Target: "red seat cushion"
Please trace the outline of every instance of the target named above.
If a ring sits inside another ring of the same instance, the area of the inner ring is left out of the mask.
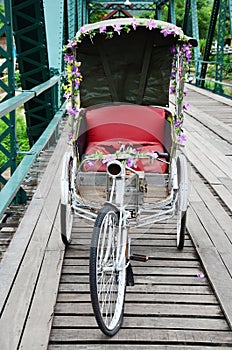
[[[86,114],[87,128],[87,143],[105,141],[115,139],[126,139],[142,143],[158,141],[158,142],[163,143],[164,133],[165,111],[164,109],[146,106],[132,105],[114,105],[112,106],[106,106],[99,108],[88,110]]]
[[[164,135],[165,109],[147,106],[131,105],[111,105],[93,109],[87,110],[86,114],[87,130],[87,146],[84,154],[91,155],[99,151],[105,154],[112,154],[120,148],[120,144],[130,144],[140,152],[164,152],[163,143]],[[143,170],[146,172],[166,173],[167,169],[167,164],[161,162],[155,159],[152,163],[149,159],[140,159],[137,163],[137,170]],[[97,161],[92,164],[86,162],[83,167],[85,171],[106,171],[106,166],[101,161]]]

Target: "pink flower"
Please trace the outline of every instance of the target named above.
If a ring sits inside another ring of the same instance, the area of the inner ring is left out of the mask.
[[[157,28],[156,27],[156,23],[154,19],[150,19],[146,24],[146,25],[149,29],[150,30]]]
[[[170,34],[172,34],[172,31],[168,28],[164,29],[159,32],[161,33],[165,36],[163,37],[166,37]]]
[[[95,162],[96,161],[87,160],[86,163],[87,168],[92,168],[94,166]]]
[[[184,134],[182,134],[178,136],[178,140],[181,144],[185,142],[186,140],[186,135]]]
[[[83,34],[87,33],[87,31],[84,26],[80,28],[80,32]]]
[[[75,106],[74,108],[71,107],[67,109],[67,113],[70,115],[76,115],[77,111]]]
[[[69,40],[68,41],[67,47],[75,48],[77,45],[77,43],[75,41]]]
[[[100,28],[100,33],[106,33],[106,26],[104,25],[103,24]]]
[[[190,104],[189,103],[185,103],[183,107],[184,107],[185,110],[189,110],[190,108]]]
[[[120,32],[122,29],[121,25],[117,24],[116,24],[112,27],[114,27],[114,31],[118,33],[119,36],[120,34]]]
[[[157,152],[152,151],[151,150],[150,155],[152,159],[153,160],[158,158],[158,156]]]
[[[66,99],[69,99],[71,95],[70,93],[64,93],[63,97]]]
[[[137,19],[135,18],[133,18],[131,23],[133,27],[134,30],[136,30],[136,26],[137,27],[139,23]]]

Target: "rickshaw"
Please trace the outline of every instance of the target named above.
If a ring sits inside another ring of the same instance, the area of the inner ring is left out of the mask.
[[[187,161],[179,146],[183,140],[184,84],[191,53],[191,47],[197,45],[196,40],[185,36],[181,29],[172,24],[152,19],[117,18],[83,26],[65,48],[65,59],[67,66],[67,73],[64,85],[68,113],[70,117],[70,150],[64,154],[61,179],[61,236],[65,246],[71,243],[73,215],[93,223],[92,239],[90,244],[89,275],[91,301],[95,317],[99,327],[106,336],[114,336],[122,326],[126,286],[134,284],[131,260],[146,261],[147,256],[131,252],[130,232],[135,228],[146,227],[153,224],[175,218],[176,222],[176,247],[181,250],[184,246],[188,200],[188,186]],[[169,105],[170,93],[175,96],[175,110],[171,112]]]

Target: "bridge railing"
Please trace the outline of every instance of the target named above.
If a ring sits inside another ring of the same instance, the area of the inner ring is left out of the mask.
[[[216,61],[203,61],[202,59],[198,59],[197,62],[198,66],[195,72],[195,69],[193,74],[192,75],[190,71],[189,82],[193,82],[199,87],[204,88],[213,92],[224,96],[232,99],[232,78],[230,79],[224,79],[221,81],[217,79],[212,77],[214,75],[216,78],[216,70],[219,65],[220,64]],[[206,64],[208,66],[206,78],[202,78],[200,73],[202,64]],[[221,65],[224,72],[226,69],[231,71],[231,76],[232,74],[232,62],[225,62]],[[212,68],[210,74],[210,69],[208,68]],[[200,72],[196,74],[196,71]]]
[[[36,142],[32,147],[26,154],[14,172],[9,179],[0,192],[0,220],[1,220],[7,207],[11,204],[13,200],[19,191],[22,184],[27,175],[30,168],[42,150],[46,148],[49,143],[54,143],[59,136],[59,125],[61,120],[65,113],[66,109],[64,103],[56,113],[45,130]],[[22,93],[7,100],[1,103],[0,108],[0,118],[15,110],[22,105],[45,91],[46,90],[54,87],[60,82],[61,77],[57,75],[53,77],[47,81],[37,86],[30,90],[26,91],[22,91]]]

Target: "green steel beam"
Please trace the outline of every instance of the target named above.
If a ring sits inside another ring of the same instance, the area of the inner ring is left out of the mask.
[[[54,69],[61,73],[63,69],[63,56],[64,34],[63,28],[64,26],[64,0],[56,0],[55,2],[52,0],[44,0],[44,15],[46,35],[48,54],[49,70]],[[71,37],[75,36],[73,35],[74,31],[71,31]],[[68,28],[72,28],[71,24]]]
[[[5,96],[1,102],[6,101],[15,95],[15,85],[14,62],[14,46],[13,41],[12,18],[12,12],[11,5],[10,1],[4,0],[4,15],[1,15],[1,20],[3,24],[0,30],[0,35],[6,34],[6,50],[4,50],[2,46],[0,49],[0,54],[6,60],[0,68],[0,72],[2,73],[6,71],[6,82],[0,80],[0,88],[5,92]],[[17,146],[16,133],[16,118],[15,111],[13,110],[5,113],[2,117],[1,122],[4,126],[4,132],[0,136],[0,153],[5,156],[6,160],[5,164],[0,168],[0,183],[4,185],[7,181],[4,172],[9,168],[11,174],[15,171],[16,167]],[[9,139],[10,148],[9,151],[5,145],[5,141]]]
[[[68,0],[67,2],[68,10],[68,35],[70,39],[73,38],[77,31],[77,9],[76,2],[72,0]]]
[[[21,84],[23,90],[29,90],[35,86],[47,81],[50,77],[50,73],[48,57],[43,5],[43,0],[12,0],[13,26],[14,31],[18,62],[20,73]],[[25,113],[27,121],[28,134],[30,143],[32,146],[34,144],[49,123],[54,113],[56,102],[52,100],[52,95],[50,90],[44,92],[44,93],[25,104]]]
[[[191,0],[186,0],[185,6],[185,10],[183,22],[183,25],[182,25],[184,33],[189,36],[191,36],[192,30],[192,21],[190,20],[191,18]]]
[[[218,29],[217,44],[216,65],[215,80],[221,82],[222,82],[223,74],[224,51],[224,44],[226,29],[226,17],[228,5],[228,1],[226,0],[221,0],[220,3],[219,15],[218,22]],[[224,91],[221,84],[215,84],[215,87],[214,92],[219,94],[223,94]]]
[[[209,61],[211,46],[212,46],[213,38],[215,31],[217,20],[218,14],[220,7],[220,0],[214,0],[210,21],[206,42],[205,48],[203,56],[203,62],[201,66],[200,79],[198,85],[199,86],[203,88],[204,88],[206,75],[207,69],[207,62]]]
[[[197,40],[200,45],[199,35],[198,19],[197,4],[197,0],[191,0],[191,8],[192,30],[191,36]],[[196,76],[198,79],[200,72],[199,62],[200,56],[200,46],[199,44],[198,46],[194,48],[194,54],[195,68]],[[197,83],[198,85],[198,82]]]
[[[78,18],[77,25],[79,30],[80,28],[81,27],[82,27],[84,23],[83,16],[83,1],[81,0],[77,0],[77,20]]]
[[[168,22],[175,24],[176,24],[176,19],[175,4],[175,0],[171,0],[169,1],[168,12]]]
[[[158,20],[162,20],[162,7],[157,5],[156,8],[156,19]]]
[[[28,172],[33,163],[36,159],[39,154],[44,148],[49,140],[56,132],[60,121],[66,111],[65,103],[59,111],[58,111],[50,122],[46,129],[31,149],[29,154],[25,156],[17,168],[14,173],[3,188],[0,193],[0,220],[4,214],[4,213],[8,206],[9,206],[20,189],[20,187]]]

